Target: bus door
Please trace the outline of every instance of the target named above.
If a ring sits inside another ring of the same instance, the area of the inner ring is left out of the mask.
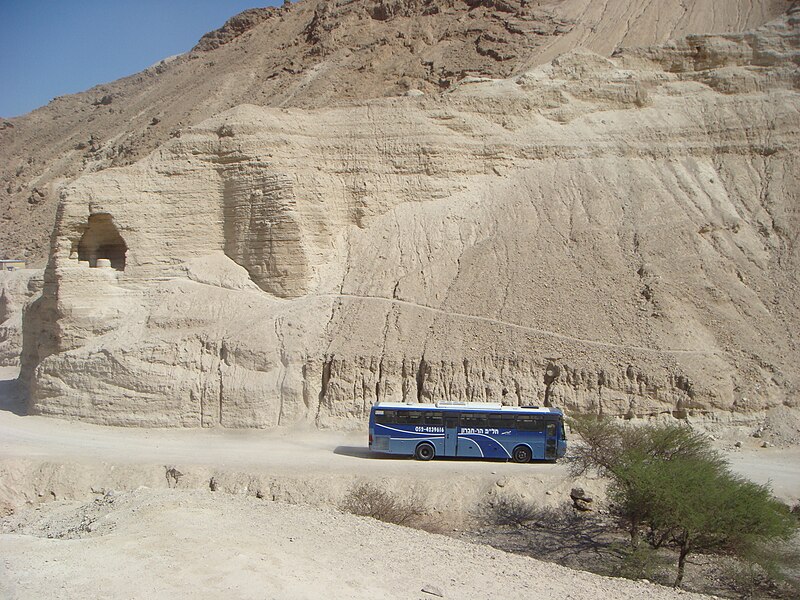
[[[459,413],[445,413],[444,416],[445,438],[445,456],[457,456],[457,443],[459,423]]]
[[[545,459],[550,460],[554,460],[557,458],[558,424],[553,421],[548,421],[546,424],[545,433],[546,437],[545,454]]]

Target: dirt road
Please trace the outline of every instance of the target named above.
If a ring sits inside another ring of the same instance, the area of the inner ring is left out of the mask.
[[[359,432],[320,431],[313,429],[249,430],[201,429],[148,429],[108,427],[33,416],[21,416],[12,411],[11,378],[16,376],[16,370],[5,368],[0,371],[0,392],[5,391],[0,418],[0,460],[22,459],[27,461],[63,463],[133,465],[174,465],[185,471],[214,472],[249,472],[278,476],[314,478],[342,478],[348,481],[359,477],[395,479],[405,481],[446,482],[457,489],[461,488],[459,481],[489,483],[505,478],[543,499],[547,491],[567,489],[571,481],[564,463],[519,465],[512,463],[452,460],[445,460],[422,463],[412,460],[377,456],[368,451],[366,428]],[[788,502],[800,501],[800,449],[758,448],[754,446],[729,452],[728,457],[735,471],[760,483],[770,483],[777,496]]]

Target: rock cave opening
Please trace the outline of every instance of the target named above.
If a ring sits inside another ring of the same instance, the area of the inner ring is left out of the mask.
[[[114,224],[112,216],[106,213],[89,215],[87,227],[78,244],[78,260],[83,261],[88,261],[91,267],[96,267],[99,259],[106,259],[110,261],[112,268],[121,271],[125,270],[126,262],[127,245]]]

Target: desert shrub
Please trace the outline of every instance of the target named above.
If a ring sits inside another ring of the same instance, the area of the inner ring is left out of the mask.
[[[369,517],[385,522],[402,525],[408,525],[415,519],[425,513],[424,504],[418,492],[413,489],[409,491],[409,495],[403,498],[391,493],[372,483],[365,482],[355,484],[349,489],[340,506],[342,511],[361,516]]]
[[[493,526],[520,526],[528,522],[538,520],[541,516],[541,510],[532,503],[518,496],[503,495],[485,500],[474,509],[473,516],[481,523]]]

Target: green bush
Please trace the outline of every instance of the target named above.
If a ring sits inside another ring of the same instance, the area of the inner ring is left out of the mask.
[[[713,449],[707,439],[686,426],[672,425],[651,425],[635,428],[603,419],[585,417],[572,420],[571,427],[582,436],[585,445],[577,448],[572,467],[577,474],[593,468],[611,479],[609,494],[618,515],[627,525],[633,550],[638,548],[642,533],[652,548],[672,547],[679,551],[675,584],[678,588],[683,578],[686,559],[690,554],[718,551],[742,557],[755,556],[754,549],[768,540],[787,540],[795,532],[797,525],[788,508],[773,497],[769,489],[733,474],[720,454]]]

